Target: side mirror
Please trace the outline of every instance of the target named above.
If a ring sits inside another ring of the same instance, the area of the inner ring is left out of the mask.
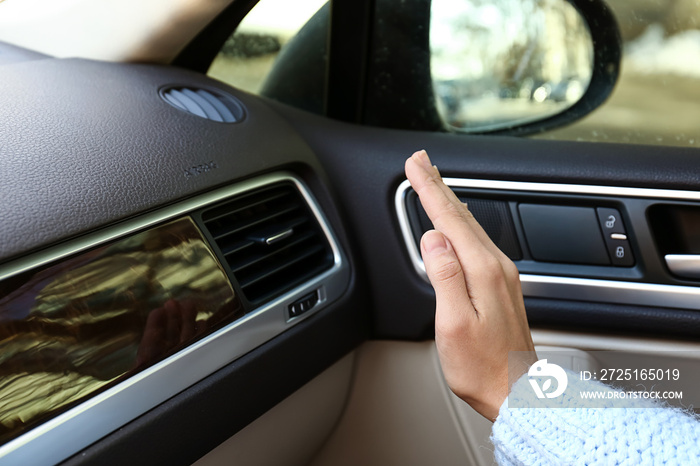
[[[621,39],[613,13],[602,0],[375,0],[373,39],[370,48],[364,114],[364,122],[372,125],[405,129],[513,135],[523,135],[541,132],[570,123],[590,113],[609,97],[618,78],[621,55]],[[569,27],[569,20],[577,29],[577,38],[569,37],[573,31],[554,32],[557,28]],[[572,54],[568,65],[562,66],[563,51]]]
[[[329,29],[333,8],[322,8],[283,49],[262,88],[262,95],[322,114],[323,102],[335,95],[359,110],[355,119],[327,112],[329,116],[374,126],[404,129],[482,134],[526,135],[541,132],[570,123],[590,113],[609,97],[617,81],[622,52],[620,35],[613,13],[602,0],[373,0],[373,12],[368,18],[366,44],[357,38],[334,35]],[[349,93],[341,74],[330,80],[324,72],[328,65],[328,54],[340,62],[348,50],[364,59],[359,80],[363,83],[357,95]]]
[[[430,20],[430,65],[434,95],[439,116],[445,126],[452,131],[470,133],[501,131],[517,128],[521,134],[526,124],[533,130],[542,130],[548,118],[558,115],[582,101],[593,80],[609,83],[604,89],[605,96],[609,95],[617,75],[617,64],[609,51],[619,51],[619,41],[609,44],[594,40],[593,36],[601,27],[590,28],[579,10],[566,0],[432,0]],[[601,103],[601,85],[594,86],[596,104]],[[604,62],[606,66],[596,68],[596,59]],[[598,11],[596,21],[602,15]],[[595,108],[588,103],[586,108]]]

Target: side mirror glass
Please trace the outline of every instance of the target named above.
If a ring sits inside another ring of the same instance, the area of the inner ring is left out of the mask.
[[[484,132],[502,129],[538,120],[555,115],[572,106],[582,98],[590,84],[594,68],[594,53],[593,40],[587,24],[575,7],[564,0],[432,0],[430,28],[430,67],[437,109],[444,124],[453,130],[463,132]]]

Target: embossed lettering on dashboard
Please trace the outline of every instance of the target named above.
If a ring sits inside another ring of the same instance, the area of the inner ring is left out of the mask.
[[[195,177],[219,167],[215,161],[210,161],[205,163],[199,164],[185,169],[184,174],[185,178],[190,178]]]

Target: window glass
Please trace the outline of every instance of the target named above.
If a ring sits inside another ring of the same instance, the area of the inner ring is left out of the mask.
[[[240,89],[257,94],[263,93],[263,85],[277,59],[281,56],[283,51],[293,45],[291,41],[328,0],[302,0],[291,2],[287,0],[261,0],[242,21],[236,30],[227,40],[208,70],[208,75]],[[319,45],[325,49],[325,43]]]
[[[693,0],[607,0],[617,19],[623,42],[623,55],[620,78],[612,95],[601,107],[583,119],[567,127],[540,134],[538,138],[700,147],[700,2]]]
[[[533,135],[534,138],[700,147],[700,3],[696,0],[606,0],[618,22],[623,43],[623,55],[619,80],[610,98],[588,116],[568,126]],[[246,91],[261,94],[316,113],[324,113],[325,75],[329,13],[326,0],[305,0],[291,3],[285,0],[262,0],[243,21],[224,46],[209,70],[209,75]],[[478,130],[487,130],[498,122],[487,99],[482,98],[476,108],[471,101],[468,112],[452,108],[455,81],[445,70],[453,70],[448,60],[443,63],[427,63],[405,60],[407,51],[415,48],[413,36],[423,33],[418,29],[430,15],[429,11],[418,11],[417,3],[377,1],[371,51],[380,58],[370,62],[364,124],[407,129],[445,130],[446,119],[451,130],[464,130],[474,123],[464,122],[472,118]],[[527,110],[544,107],[557,86],[532,78],[512,87],[483,93],[479,79],[461,85],[460,89],[475,90],[495,101],[507,102],[515,110],[519,104]],[[395,35],[403,32],[394,19],[400,10],[405,17],[420,13],[421,19],[415,19],[407,33],[389,46],[380,40],[386,29]],[[569,106],[587,82],[562,75],[566,99],[558,105]],[[401,105],[414,107],[425,100],[427,89],[441,115],[424,116],[428,109],[418,115]],[[493,4],[479,0],[435,1],[441,4],[483,6],[481,13],[495,11]],[[530,4],[542,9],[552,1],[517,1],[521,9]],[[433,81],[439,75],[438,83],[423,82],[422,73],[432,67]],[[431,44],[436,52],[440,31],[430,30]],[[513,47],[516,58],[501,63],[521,63],[523,54]],[[482,14],[468,16],[471,22],[495,16]],[[414,84],[403,82],[401,74],[409,75]],[[405,73],[405,63],[412,63],[411,72]],[[447,40],[445,50],[452,50],[452,43]],[[537,16],[529,15],[528,21],[538,20]],[[386,3],[386,12],[379,8]],[[471,29],[479,29],[469,22]],[[377,63],[384,64],[379,71]],[[387,101],[387,92],[393,96]]]

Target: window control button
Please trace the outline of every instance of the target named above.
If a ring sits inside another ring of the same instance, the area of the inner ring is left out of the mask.
[[[601,228],[606,238],[610,237],[611,234],[625,234],[626,232],[622,217],[617,209],[609,208],[597,208],[597,213]]]

